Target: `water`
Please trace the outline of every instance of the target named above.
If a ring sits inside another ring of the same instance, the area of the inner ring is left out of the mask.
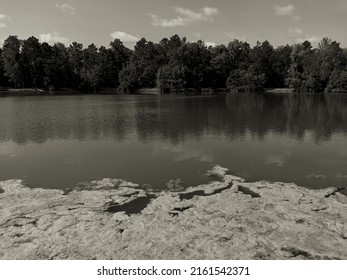
[[[181,178],[185,187],[209,181],[204,174],[215,163],[229,168],[233,174],[252,180],[265,180],[293,182],[312,188],[332,186],[340,187],[347,185],[347,95],[301,95],[229,94],[220,96],[152,96],[121,95],[29,96],[0,98],[0,180],[17,178],[25,180],[29,186],[62,189],[75,186],[79,182],[100,179],[104,177],[121,178],[141,184],[150,184],[157,188],[163,188],[170,179]]]

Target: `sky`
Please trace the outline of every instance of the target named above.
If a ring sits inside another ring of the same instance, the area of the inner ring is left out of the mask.
[[[187,37],[188,41],[202,40],[208,45],[226,44],[235,39],[246,41],[253,46],[258,41],[262,42],[267,40],[274,46],[293,44],[307,40],[311,41],[314,46],[324,37],[328,37],[341,43],[342,47],[347,48],[347,0],[206,0],[79,0],[0,0],[0,43],[10,35],[17,35],[21,40],[33,36],[39,38],[41,42],[46,42],[53,44],[58,41],[68,45],[75,41],[88,45],[94,43],[98,46],[107,46],[115,38],[121,39],[127,47],[132,48],[136,42],[142,37],[154,42],[158,42],[163,38],[168,38],[175,34]]]

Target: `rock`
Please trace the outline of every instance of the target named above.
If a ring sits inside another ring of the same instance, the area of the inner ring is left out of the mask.
[[[336,189],[312,190],[300,187],[292,183],[270,182],[245,182],[241,178],[226,174],[227,170],[221,167],[216,167],[209,172],[220,180],[190,188],[180,192],[162,192],[154,194],[138,188],[137,184],[122,184],[119,179],[105,179],[85,184],[93,186],[87,190],[73,191],[66,193],[60,190],[27,188],[20,179],[0,182],[0,187],[4,192],[0,194],[0,259],[347,259],[347,198]],[[107,211],[111,206],[113,210],[122,209],[127,205],[132,205],[134,201],[147,202],[143,209],[139,212]]]
[[[167,183],[166,184],[167,189],[171,192],[179,192],[185,189],[184,188],[181,184],[182,183],[181,179],[177,178],[179,179],[173,179],[171,180]]]
[[[126,181],[122,179],[102,178],[104,179],[88,182],[81,182],[76,185],[77,186],[72,189],[75,190],[102,190],[113,189],[121,187],[139,188],[139,184],[137,184],[130,182]]]

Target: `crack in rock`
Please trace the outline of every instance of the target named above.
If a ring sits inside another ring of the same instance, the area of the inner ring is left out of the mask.
[[[191,206],[176,207],[172,209],[169,213],[170,215],[174,216],[178,216],[180,212],[181,213],[182,213],[187,210],[193,207],[193,205],[189,205]]]
[[[140,213],[143,209],[145,209],[152,199],[156,197],[155,195],[149,194],[146,196],[142,196],[123,204],[111,203],[107,205],[107,209],[105,211],[110,213],[125,212],[125,214],[131,215],[132,214],[136,214]]]
[[[238,191],[244,194],[249,195],[253,198],[257,198],[261,197],[261,195],[253,191],[249,188],[241,185],[238,186]]]
[[[179,195],[180,200],[187,199],[185,200],[189,200],[191,199],[195,196],[200,196],[205,197],[215,195],[222,192],[223,191],[231,188],[233,185],[231,182],[228,186],[221,188],[217,189],[210,193],[206,193],[204,190],[199,190],[186,193],[183,193],[179,194]]]
[[[327,205],[326,207],[317,208],[313,208],[310,210],[317,212],[319,211],[323,211],[328,209]]]
[[[342,188],[338,188],[330,193],[324,196],[326,198],[331,197],[329,196],[335,195],[335,194],[343,191],[344,189],[345,191],[345,187],[340,187]]]
[[[288,252],[292,254],[292,258],[299,257],[297,256],[302,256],[308,259],[312,259],[312,255],[309,253],[303,250],[293,247],[282,247],[281,250],[284,251]]]

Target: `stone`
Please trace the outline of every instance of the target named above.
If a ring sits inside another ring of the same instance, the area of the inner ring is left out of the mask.
[[[155,193],[140,189],[137,184],[125,183],[119,179],[105,179],[85,184],[91,188],[70,191],[66,193],[61,190],[27,188],[22,180],[11,180],[0,182],[0,228],[0,259],[195,259],[347,259],[347,198],[338,189],[330,188],[318,190],[303,188],[292,183],[270,182],[246,182],[241,178],[227,174],[227,169],[217,166],[208,172],[219,180],[177,192],[163,191]],[[146,203],[139,211],[118,212],[106,211],[111,208],[121,209],[137,200]]]

